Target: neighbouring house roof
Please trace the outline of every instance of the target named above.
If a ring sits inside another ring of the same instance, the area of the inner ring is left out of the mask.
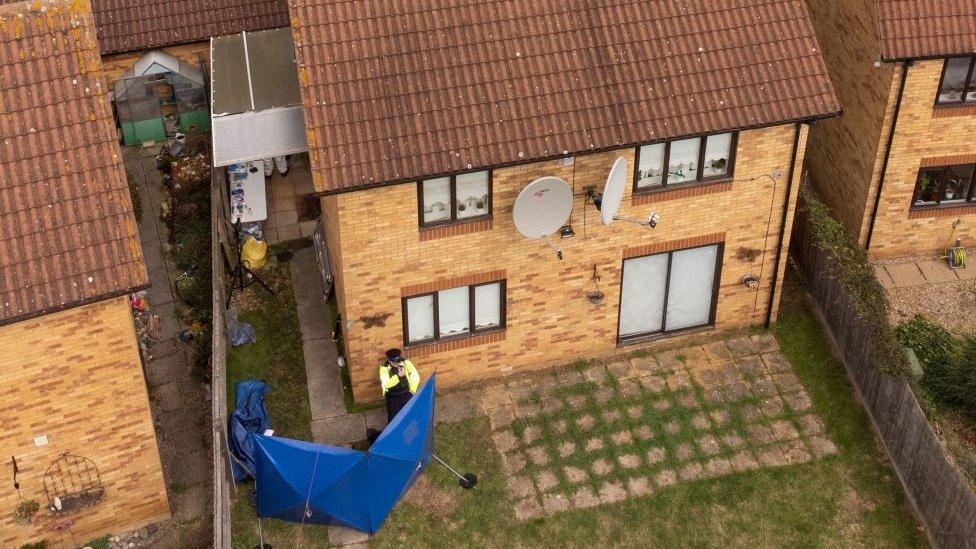
[[[136,51],[205,40],[211,37],[249,30],[255,30],[279,27],[288,25],[288,10],[286,0],[91,0],[96,24],[99,44],[102,54]],[[0,0],[1,4],[11,0]]]
[[[110,106],[99,74],[101,66],[89,0],[37,0],[0,6],[0,214],[0,325],[143,287],[148,282]]]
[[[976,0],[878,0],[879,27],[882,46],[881,56],[887,60],[935,57],[976,53]]]
[[[375,0],[291,0],[290,4],[307,130],[318,191],[335,191],[415,179],[423,176],[625,146],[680,136],[827,116],[840,111],[803,0],[680,0],[636,2],[632,0],[533,2],[518,0],[434,0],[422,3]]]

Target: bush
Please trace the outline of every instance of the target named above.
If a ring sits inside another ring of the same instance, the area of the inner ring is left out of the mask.
[[[914,351],[923,367],[924,373],[921,382],[922,386],[931,397],[943,405],[963,411],[971,415],[976,415],[976,333],[964,338],[958,338],[941,326],[922,316],[917,316],[897,327],[896,332],[901,343]]]

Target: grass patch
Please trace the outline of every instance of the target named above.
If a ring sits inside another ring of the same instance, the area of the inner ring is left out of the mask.
[[[273,296],[256,284],[249,286],[237,301],[240,305],[239,320],[251,324],[255,329],[257,341],[243,346],[229,349],[227,358],[228,396],[228,408],[231,413],[235,406],[234,384],[251,378],[265,380],[270,387],[265,399],[272,427],[278,436],[311,441],[311,416],[302,344],[290,274],[288,265],[270,265],[257,274],[276,291]],[[259,544],[258,525],[255,517],[253,481],[238,485],[238,492],[232,503],[232,548],[237,549],[251,549]],[[262,523],[265,541],[276,547],[327,546],[327,528],[319,526],[307,527],[266,518]],[[268,250],[272,257],[275,250]]]
[[[856,402],[842,366],[832,357],[818,322],[802,300],[786,300],[775,332],[813,402],[840,454],[795,466],[772,468],[679,484],[655,491],[651,496],[588,509],[564,512],[548,518],[524,522],[515,519],[499,457],[490,439],[488,421],[482,418],[437,428],[435,451],[458,470],[476,472],[482,480],[477,491],[463,491],[457,488],[455,477],[434,463],[427,474],[432,484],[454,495],[458,506],[447,516],[426,510],[423,505],[404,502],[395,509],[381,531],[370,543],[371,547],[452,547],[461,544],[478,547],[578,546],[598,543],[602,546],[642,546],[650,544],[685,546],[870,546],[922,547],[926,544],[908,510],[899,485],[876,446],[865,414]],[[665,443],[689,440],[687,412],[674,409],[658,414],[652,426],[658,431],[668,421],[679,420],[683,430]],[[601,429],[581,432],[570,422],[568,438],[580,446]],[[619,451],[608,446],[601,456],[613,460]],[[601,408],[592,403],[579,413],[597,413]],[[547,437],[541,442],[551,451],[556,441]],[[791,422],[796,418],[788,412],[782,415]],[[572,458],[560,464],[578,464]]]

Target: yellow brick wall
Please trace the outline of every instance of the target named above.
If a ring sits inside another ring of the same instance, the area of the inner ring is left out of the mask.
[[[323,199],[323,218],[332,246],[340,242],[342,271],[338,294],[355,398],[361,401],[379,398],[375,371],[385,349],[402,346],[401,287],[504,269],[507,280],[507,326],[503,334],[480,344],[449,351],[438,347],[407,351],[407,355],[422,356],[416,361],[423,372],[439,371],[443,383],[451,384],[611,353],[617,349],[617,320],[622,257],[627,248],[725,232],[726,237],[716,323],[718,329],[760,324],[765,320],[794,135],[794,125],[742,132],[739,137],[734,183],[721,192],[634,206],[628,189],[620,215],[645,218],[651,210],[661,213],[661,223],[655,231],[620,222],[608,227],[601,225],[595,207],[584,204],[583,189],[590,184],[602,188],[611,165],[618,156],[626,156],[633,171],[634,149],[577,157],[572,167],[546,162],[499,169],[493,175],[493,227],[480,232],[421,241],[418,228],[416,183],[346,193]],[[577,233],[573,239],[559,241],[566,259],[558,262],[546,244],[519,236],[510,217],[517,192],[536,178],[553,174],[569,182],[577,196],[569,222]],[[601,277],[600,288],[607,296],[603,305],[591,305],[585,295],[595,287],[590,278],[595,264]],[[806,125],[802,129],[791,205],[795,202],[806,139]],[[766,252],[750,263],[735,258],[739,248],[750,248]],[[384,326],[364,327],[363,316],[390,314]],[[759,290],[748,289],[740,281],[750,272],[762,276]],[[778,182],[763,175],[782,171]],[[792,211],[786,227],[792,227]]]
[[[58,535],[49,531],[54,520],[44,512],[45,498],[42,477],[48,465],[65,452],[94,460],[107,493],[100,504],[67,517],[74,521],[71,531],[77,544],[102,534],[126,530],[169,517],[168,502],[128,300],[123,297],[0,327],[0,451],[4,489],[0,491],[0,547],[15,547],[45,538],[54,547],[60,547]],[[11,517],[18,500],[12,488],[10,458],[15,455],[20,469],[19,480],[23,497],[39,501],[43,507],[33,526],[16,525]],[[49,444],[36,448],[33,438],[46,434]]]
[[[871,257],[886,258],[935,253],[940,253],[950,233],[953,221],[959,219],[961,223],[955,233],[970,249],[976,242],[976,207],[961,209],[931,217],[916,218],[910,217],[910,206],[920,165],[924,159],[976,154],[976,112],[972,109],[943,110],[934,106],[943,67],[943,60],[919,61],[910,67],[907,80],[874,230],[870,251]],[[899,84],[897,76],[892,83],[893,88]]]
[[[886,114],[894,67],[889,64],[873,66],[881,47],[877,32],[875,0],[807,0],[811,16],[832,83],[843,108],[843,116],[819,121],[811,128],[806,160],[811,183],[836,216],[854,236],[863,242],[865,210],[873,205],[874,193],[869,193],[878,162],[879,150],[888,134],[881,131]]]

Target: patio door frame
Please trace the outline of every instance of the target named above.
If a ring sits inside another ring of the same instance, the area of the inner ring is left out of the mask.
[[[623,258],[621,262],[618,304],[617,335],[617,346],[624,346],[649,341],[668,338],[684,334],[713,329],[715,324],[724,257],[725,241],[716,243],[683,247],[655,253]],[[713,278],[709,318],[706,324],[666,331],[668,303],[671,283],[672,262],[674,254],[683,251],[709,247],[716,247],[716,261]],[[668,253],[667,268],[665,279],[664,298],[661,327],[660,331],[621,336],[620,331],[620,324],[624,292],[624,273],[627,261],[660,255]]]

